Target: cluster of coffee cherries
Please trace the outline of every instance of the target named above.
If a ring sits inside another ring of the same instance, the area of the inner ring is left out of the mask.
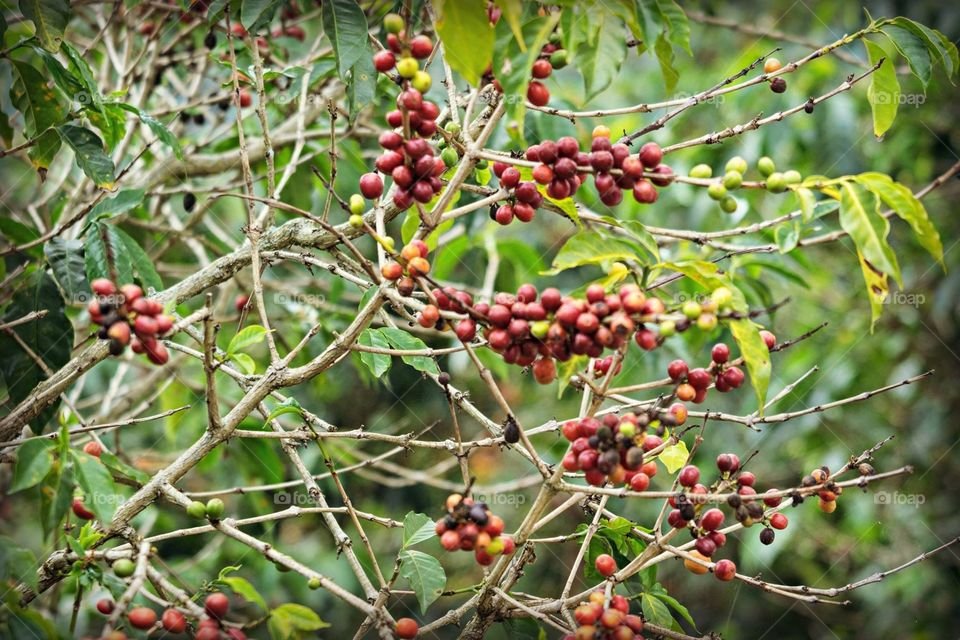
[[[492,218],[501,225],[509,225],[515,218],[521,222],[529,222],[534,219],[536,210],[542,203],[543,197],[534,181],[521,181],[521,174],[516,168],[502,162],[493,162],[493,173],[499,180],[502,187],[508,190],[513,190],[512,198],[506,203],[492,210]]]
[[[625,484],[635,491],[647,490],[651,478],[657,474],[657,462],[652,459],[663,447],[666,428],[685,424],[687,417],[686,405],[678,402],[663,410],[653,410],[641,413],[627,412],[620,416],[608,414],[601,419],[590,417],[565,422],[561,428],[561,434],[572,444],[560,463],[565,470],[571,472],[582,471],[587,482],[594,486],[601,486],[607,482],[614,484]]]
[[[823,484],[825,487],[817,492],[819,500],[818,504],[821,511],[825,513],[832,513],[836,510],[838,497],[842,492],[843,488],[835,483],[830,481],[830,471],[828,467],[824,466],[813,470],[810,474],[803,477],[801,484],[804,488]],[[867,474],[863,468],[860,469],[862,475],[869,475],[873,473],[873,468],[866,464],[869,470]]]
[[[396,68],[399,77],[419,92],[424,93],[430,89],[432,82],[431,76],[425,71],[421,69],[419,61],[427,58],[433,53],[433,43],[429,37],[423,34],[410,38],[406,32],[404,20],[400,15],[392,13],[384,17],[384,27],[387,32],[386,40],[387,49],[380,51],[373,56],[374,66],[379,73],[386,73]]]
[[[572,635],[565,635],[563,640],[642,640],[641,632],[644,626],[643,618],[629,613],[629,601],[623,595],[612,595],[608,604],[604,590],[597,590],[590,594],[588,602],[580,605],[573,611],[574,619],[579,626]]]
[[[411,296],[416,286],[415,278],[429,273],[431,266],[426,258],[429,252],[428,245],[419,239],[415,239],[403,247],[399,255],[399,261],[387,261],[381,269],[381,274],[388,280],[397,282],[398,291],[405,296]]]
[[[704,164],[698,164],[691,169],[689,174],[692,179],[710,180],[707,190],[709,197],[717,202],[722,210],[727,213],[734,213],[738,206],[736,199],[731,196],[730,192],[740,188],[743,182],[743,177],[748,169],[747,161],[741,157],[735,156],[726,163],[723,176],[714,179],[711,166]],[[765,180],[766,189],[773,193],[781,193],[785,191],[792,185],[799,184],[802,180],[802,175],[796,170],[777,172],[774,161],[765,155],[757,161],[757,170]]]
[[[142,289],[134,284],[127,284],[118,288],[110,279],[101,278],[93,281],[91,287],[96,297],[88,303],[88,311],[92,321],[102,326],[97,334],[98,338],[109,341],[109,350],[112,355],[121,355],[129,344],[134,353],[144,353],[153,364],[162,365],[168,361],[169,353],[158,338],[169,332],[173,325],[173,318],[163,314],[163,306],[157,301],[144,298]]]
[[[440,310],[466,314],[473,306],[473,299],[470,293],[448,286],[442,289],[434,288],[431,293],[436,304],[427,304],[418,316],[418,321],[421,326],[428,328],[439,326]],[[466,342],[473,340],[476,335],[477,323],[473,318],[469,316],[455,322],[454,331],[459,340]],[[489,305],[477,305],[482,310],[488,309]]]
[[[668,363],[667,372],[671,380],[677,384],[674,393],[679,400],[699,404],[705,401],[711,383],[718,392],[724,393],[737,389],[744,383],[745,375],[740,368],[729,363],[731,352],[729,346],[724,343],[718,343],[711,349],[711,363],[709,367],[690,369],[686,361],[678,359]],[[775,337],[770,332],[764,331],[764,338],[768,349],[775,345]]]
[[[440,539],[441,546],[448,551],[473,551],[478,565],[489,566],[498,554],[509,555],[515,551],[515,543],[512,537],[503,535],[504,521],[490,511],[485,502],[475,502],[472,498],[457,494],[451,494],[446,501],[447,515],[437,521],[435,530]]]
[[[229,609],[229,599],[223,593],[213,593],[206,598],[204,604],[205,616],[198,621],[196,630],[193,636],[196,640],[246,640],[246,635],[241,629],[233,627],[224,628],[221,621]],[[141,630],[150,630],[155,628],[158,620],[157,613],[149,607],[140,606],[130,609],[126,614],[127,620],[131,627]],[[166,632],[172,634],[182,634],[188,631],[188,619],[179,609],[167,608],[160,617],[160,627]],[[116,606],[114,601],[108,598],[102,598],[96,602],[96,610],[105,616],[112,615]],[[126,640],[127,636],[121,631],[115,631],[105,637],[111,640]],[[130,566],[130,572],[126,577],[133,574],[133,561],[124,559]],[[117,564],[119,560],[114,563],[115,573]]]
[[[787,81],[781,76],[777,76],[777,77],[770,79],[770,89],[775,93],[782,93],[786,91],[787,87]],[[765,74],[770,74],[782,69],[782,64],[777,58],[771,57],[765,61],[763,69]],[[811,110],[806,112],[808,113],[813,110],[811,105]]]

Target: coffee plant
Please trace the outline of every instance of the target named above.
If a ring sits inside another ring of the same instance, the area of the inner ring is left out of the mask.
[[[773,468],[763,449],[741,449],[730,433],[791,429],[784,424],[924,382],[929,373],[789,411],[776,408],[803,381],[777,378],[777,360],[786,350],[816,350],[822,323],[792,336],[775,322],[794,302],[773,298],[746,260],[764,254],[771,273],[785,274],[797,299],[812,295],[792,269],[832,251],[863,284],[854,295],[876,324],[903,280],[901,242],[914,242],[943,266],[944,244],[923,199],[960,171],[957,162],[928,185],[904,184],[872,166],[844,175],[825,151],[810,172],[794,169],[788,149],[749,143],[757,129],[796,126],[845,91],[869,106],[877,139],[894,130],[904,82],[954,81],[960,62],[949,37],[908,17],[865,17],[860,29],[823,44],[792,37],[723,77],[696,76],[698,91],[677,95],[679,57],[698,58],[690,21],[716,29],[758,29],[687,9],[672,0],[600,2],[273,0],[122,2],[22,0],[0,19],[2,167],[8,188],[31,191],[26,204],[2,215],[0,479],[7,535],[0,553],[4,590],[0,637],[200,638],[413,637],[719,638],[697,624],[700,589],[732,600],[752,590],[780,598],[782,606],[847,603],[853,593],[956,543],[913,552],[914,559],[828,588],[741,569],[745,541],[778,546],[799,520],[828,519],[911,470],[846,424],[850,458]],[[611,104],[613,86],[632,81],[627,67],[659,65],[664,85],[643,87],[655,102]],[[693,131],[682,116],[712,107],[715,130]],[[746,94],[760,113],[744,121],[722,102]],[[687,212],[711,200],[708,219]],[[497,497],[530,496],[513,509]]]

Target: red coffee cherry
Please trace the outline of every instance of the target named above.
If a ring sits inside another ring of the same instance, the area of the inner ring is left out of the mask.
[[[701,517],[700,526],[707,531],[713,531],[717,529],[722,525],[724,518],[723,512],[717,508],[712,508],[705,512]]]
[[[711,354],[713,362],[720,364],[726,363],[729,359],[730,355],[730,347],[723,343],[717,343],[712,349]]]
[[[613,557],[608,554],[600,554],[595,560],[595,567],[598,573],[605,577],[609,577],[615,573],[617,569],[616,562]]]
[[[222,619],[226,614],[229,609],[229,600],[226,595],[219,593],[214,593],[206,597],[204,604],[205,612],[212,618],[217,619]]]
[[[433,45],[431,40],[427,36],[421,35],[411,39],[410,46],[411,54],[418,59],[424,59],[430,56],[433,50]]]
[[[397,636],[403,639],[411,639],[417,636],[419,629],[418,623],[414,620],[410,618],[399,618],[396,623],[396,632]]]
[[[785,529],[788,525],[788,517],[781,513],[774,513],[770,518],[770,526],[776,529],[781,530]]]
[[[241,108],[246,108],[252,106],[252,96],[249,91],[245,89],[241,89],[239,93],[239,103]]]
[[[700,473],[698,467],[689,464],[682,469],[678,477],[678,481],[682,486],[691,487],[695,485],[699,481]]]
[[[96,516],[84,506],[83,498],[78,497],[73,499],[72,508],[73,513],[79,518],[86,520],[93,520]]]
[[[638,156],[643,165],[648,168],[654,168],[661,164],[663,155],[661,147],[656,142],[648,142],[643,145],[640,150]]]
[[[766,330],[762,330],[759,332],[761,337],[764,341],[768,349],[772,349],[776,344],[776,337],[770,332]]]
[[[157,622],[157,616],[156,612],[149,608],[145,607],[135,607],[128,612],[127,616],[130,623],[134,628],[145,630],[150,628]]]
[[[535,61],[531,68],[531,74],[534,78],[541,79],[547,78],[551,75],[553,68],[549,61],[542,58]]]
[[[550,95],[548,88],[538,81],[532,81],[529,85],[527,91],[527,98],[532,105],[544,107],[549,101]]]
[[[175,609],[166,609],[162,615],[161,620],[163,628],[168,631],[176,634],[183,633],[187,627],[187,621],[184,615],[179,611]]]
[[[84,452],[92,456],[99,458],[101,454],[103,449],[99,442],[95,441],[90,441],[85,444],[83,448]]]
[[[394,54],[389,51],[385,50],[377,53],[373,56],[373,62],[375,67],[378,72],[385,73],[396,66],[396,59]]]
[[[714,568],[714,574],[717,579],[723,581],[729,581],[734,579],[736,572],[736,566],[730,559],[721,559],[716,564]]]
[[[368,199],[378,198],[383,192],[383,182],[380,176],[375,173],[367,173],[360,177],[359,184],[360,190],[364,197]]]
[[[104,615],[108,615],[112,613],[115,607],[114,601],[108,598],[104,598],[97,601],[96,608],[100,613]]]

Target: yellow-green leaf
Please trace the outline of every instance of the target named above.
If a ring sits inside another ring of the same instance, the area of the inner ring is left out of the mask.
[[[552,269],[540,273],[544,275],[554,275],[568,269],[589,264],[595,264],[607,267],[614,262],[635,259],[636,251],[626,242],[603,235],[597,232],[584,232],[572,236],[559,251],[552,264]]]
[[[65,29],[70,16],[70,6],[68,0],[20,0],[19,7],[22,14],[34,23],[37,38],[45,50],[55,53],[59,50]]]
[[[876,322],[882,314],[882,308],[889,291],[888,276],[884,273],[877,270],[864,260],[863,254],[858,251],[857,254],[859,263],[861,267],[871,308],[871,333]]]
[[[666,467],[668,473],[672,474],[676,472],[685,465],[689,457],[689,452],[685,443],[681,440],[676,444],[665,448],[659,455],[659,459]]]
[[[896,257],[887,241],[889,230],[889,223],[879,212],[879,201],[875,195],[855,182],[845,180],[841,185],[839,221],[842,227],[850,236],[865,259],[878,270],[891,275],[903,287],[898,263]]]
[[[481,77],[493,59],[494,45],[494,29],[489,21],[485,0],[433,0],[433,5],[436,12],[435,26],[439,37],[443,44],[445,57],[451,68],[459,73],[472,85],[478,85]]]
[[[758,327],[748,318],[730,320],[729,327],[743,357],[757,398],[760,415],[762,415],[771,374],[771,364],[769,351],[763,339],[760,335]]]
[[[895,65],[887,56],[883,48],[869,40],[863,39],[871,64],[876,64],[883,60],[877,70],[873,72],[868,89],[868,98],[873,115],[874,135],[880,139],[892,125],[896,117],[900,98],[900,87],[896,74]]]

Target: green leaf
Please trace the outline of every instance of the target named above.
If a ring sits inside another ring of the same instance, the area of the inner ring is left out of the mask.
[[[809,222],[813,217],[817,202],[814,194],[812,190],[804,187],[800,187],[794,190],[794,191],[799,201],[803,222]]]
[[[656,240],[643,224],[637,221],[631,220],[626,220],[622,222],[622,227],[628,231],[651,256],[657,262],[661,261],[658,244]]]
[[[290,397],[278,405],[268,416],[266,420],[267,423],[283,415],[293,413],[303,417],[303,410],[297,399]]]
[[[68,463],[61,466],[59,473],[52,473],[48,485],[52,491],[41,491],[41,523],[45,541],[52,532],[58,529],[66,514],[72,505],[75,483],[72,463]]]
[[[99,458],[101,462],[110,470],[119,475],[127,477],[141,483],[145,483],[150,479],[150,475],[125,463],[110,451],[103,450]]]
[[[423,350],[429,348],[423,341],[404,330],[392,327],[384,327],[380,331],[392,347],[399,350]],[[439,374],[439,369],[436,363],[432,358],[425,356],[402,356],[401,359],[407,364],[420,371],[435,374]]]
[[[85,494],[84,504],[96,514],[101,523],[109,523],[117,507],[122,501],[122,497],[117,492],[112,476],[98,458],[76,450],[71,450],[71,455],[76,465],[77,479]]]
[[[689,457],[689,452],[685,443],[681,440],[676,444],[665,448],[658,456],[660,460],[665,466],[669,474],[673,474],[686,464]]]
[[[775,239],[781,254],[785,254],[795,249],[799,241],[800,235],[800,226],[795,222],[792,224],[778,226],[775,230]]]
[[[225,584],[235,593],[245,599],[256,604],[265,611],[270,610],[264,598],[249,581],[241,577],[222,577],[219,581]]]
[[[879,214],[879,200],[875,195],[853,181],[846,181],[841,184],[839,223],[850,236],[865,259],[878,270],[892,276],[902,286],[899,266],[895,255],[887,240],[889,229],[889,222]]]
[[[150,258],[137,241],[117,227],[116,231],[118,236],[123,243],[130,257],[133,269],[144,288],[148,290],[153,289],[155,292],[163,290],[163,285],[162,280],[157,272],[152,258]]]
[[[669,628],[673,625],[673,619],[667,606],[659,599],[647,593],[643,593],[641,597],[641,606],[644,619],[656,625]]]
[[[876,64],[883,60],[877,70],[872,74],[868,90],[868,98],[873,116],[874,134],[877,138],[881,138],[892,125],[896,117],[900,98],[900,85],[897,79],[895,66],[891,60],[884,60],[886,53],[883,48],[869,40],[863,39],[871,64]]]
[[[472,85],[478,86],[482,75],[493,60],[495,37],[494,27],[490,24],[485,0],[433,0],[432,4],[436,13],[435,24],[437,34],[443,44],[445,59],[453,70],[459,73]]]
[[[430,517],[424,514],[411,511],[406,514],[403,523],[404,527],[403,542],[403,547],[407,548],[435,536],[435,523]]]
[[[5,112],[0,111],[0,138],[6,146],[8,148],[13,146],[14,131],[9,122],[9,115]]]
[[[74,341],[73,327],[64,312],[63,300],[53,279],[42,270],[37,270],[27,278],[27,284],[14,295],[3,317],[3,323],[19,319],[32,312],[46,310],[45,316],[17,326],[10,329],[49,370],[57,371],[69,361]],[[15,406],[25,399],[47,376],[34,358],[7,332],[3,330],[0,334],[0,369],[6,385],[9,406]],[[59,400],[40,413],[30,424],[35,433],[42,433],[45,425],[56,412]]]
[[[73,125],[63,125],[56,128],[62,140],[74,150],[76,163],[84,172],[99,187],[106,190],[113,190],[115,182],[115,166],[113,161],[104,151],[103,141],[90,129]]]
[[[658,592],[652,595],[656,598],[664,602],[672,608],[692,626],[696,629],[696,625],[692,617],[687,608],[674,598],[665,592],[662,593]]]
[[[159,140],[173,151],[175,155],[179,160],[183,160],[183,156],[182,149],[179,142],[170,130],[163,124],[155,118],[146,113],[141,111],[135,106],[125,103],[116,103],[118,107],[132,113],[136,114],[142,123],[146,125]]]
[[[90,109],[85,110],[84,112],[94,126],[96,126],[103,136],[107,149],[112,151],[123,138],[126,132],[126,117],[123,109],[115,104],[104,104],[101,111]]]
[[[762,416],[771,374],[771,364],[769,352],[757,326],[750,320],[746,318],[730,320],[729,326],[743,357],[758,401],[759,412]]]
[[[272,610],[268,622],[268,629],[272,639],[278,640],[301,639],[299,638],[315,637],[315,634],[305,633],[329,627],[330,625],[322,620],[314,611],[302,605],[293,603],[286,603]]]
[[[242,0],[240,8],[240,20],[244,27],[249,31],[254,33],[267,24],[272,18],[280,0]]]
[[[355,116],[363,107],[372,103],[376,96],[377,73],[372,60],[372,53],[369,44],[364,40],[364,52],[351,67],[347,91],[351,117]]]
[[[673,64],[674,58],[673,49],[662,32],[657,38],[655,42],[654,51],[661,69],[661,74],[663,77],[666,91],[670,93],[675,90],[679,75]]]
[[[10,96],[13,104],[24,116],[24,135],[29,138],[36,138],[37,142],[28,150],[28,156],[43,178],[60,147],[60,138],[51,128],[61,123],[65,117],[66,112],[56,92],[47,87],[46,80],[37,69],[26,63],[12,60],[13,82],[10,88]]]
[[[91,108],[95,112],[102,112],[102,99],[91,69],[88,63],[78,51],[67,42],[62,42],[62,48],[63,52],[70,62],[70,68],[73,75],[79,83],[81,88],[81,93],[72,96],[74,101]]]
[[[567,241],[555,257],[550,270],[541,273],[541,275],[553,275],[572,268],[596,263],[606,269],[612,262],[636,259],[636,253],[633,247],[621,240],[607,236],[596,231],[591,231],[574,235]]]
[[[102,200],[89,212],[87,217],[88,223],[103,220],[111,219],[130,210],[143,202],[145,194],[145,190],[141,188],[139,189],[127,189],[119,191],[116,195],[111,198]]]
[[[588,360],[587,356],[579,355],[571,358],[565,362],[561,363],[558,369],[557,377],[558,383],[558,389],[557,398],[559,399],[569,384],[570,377],[585,367]]]
[[[919,38],[926,47],[931,59],[935,62],[940,61],[943,65],[948,77],[952,81],[958,70],[955,62],[957,58],[957,47],[939,32],[907,18],[903,17],[893,18],[893,23],[906,29]]]
[[[84,302],[90,299],[90,286],[85,276],[83,240],[75,239],[65,239],[58,237],[53,237],[44,244],[44,252],[46,259],[52,270],[53,276],[63,295],[64,299],[72,303]]]
[[[93,224],[88,228],[85,238],[85,261],[87,277],[90,282],[98,278],[107,278],[126,283],[133,281],[133,268],[131,259],[125,244],[114,226],[98,222]]]
[[[375,378],[381,378],[390,368],[392,361],[389,355],[360,351],[360,360],[365,364]],[[368,328],[361,332],[357,342],[361,345],[386,349],[390,348],[390,343],[382,333],[377,329],[372,329]]]
[[[940,264],[946,272],[946,267],[943,260],[943,248],[939,233],[934,226],[924,206],[905,185],[895,182],[891,177],[881,173],[873,172],[867,172],[855,176],[856,180],[882,200],[884,204],[894,211],[897,215],[911,226],[919,242]]]
[[[231,339],[226,350],[229,356],[240,351],[247,347],[264,341],[266,337],[267,329],[259,325],[250,325],[236,333]]]
[[[256,372],[256,364],[252,357],[243,353],[234,353],[229,356],[230,360],[239,365],[246,374],[251,375]]]
[[[627,55],[626,36],[622,21],[611,13],[598,8],[597,12],[589,14],[593,20],[591,24],[597,35],[581,45],[576,55],[577,67],[584,80],[584,89],[588,101],[608,87],[619,74],[621,65]]]
[[[667,33],[667,38],[672,44],[681,48],[686,51],[688,55],[693,55],[690,45],[690,31],[688,18],[681,7],[673,0],[656,0],[657,7],[661,16],[662,21]]]
[[[883,305],[889,293],[888,274],[878,270],[864,259],[863,255],[858,249],[857,256],[865,283],[871,310],[871,332],[882,313]]]
[[[922,40],[910,31],[894,24],[883,26],[880,30],[894,45],[907,62],[913,73],[921,82],[925,89],[932,75],[932,61],[926,46]]]
[[[9,493],[14,493],[36,485],[44,479],[51,470],[53,461],[52,449],[57,445],[52,441],[44,439],[45,440],[30,440],[22,444],[17,450],[17,457],[12,484],[9,489]]]
[[[29,549],[21,547],[8,537],[0,537],[0,576],[5,578],[4,583],[11,579],[16,582],[21,581],[35,589],[37,585],[37,569],[38,565],[34,553]],[[53,638],[57,637],[56,631],[49,636],[36,636]],[[19,637],[34,637],[28,635]]]
[[[523,40],[523,35],[521,22],[523,11],[523,5],[521,0],[495,0],[495,5],[501,9],[502,16],[511,29],[521,51],[526,51],[526,46]]]
[[[325,34],[332,44],[339,74],[342,80],[346,81],[348,73],[360,57],[369,53],[367,46],[368,36],[368,28],[366,18],[362,10],[354,0],[328,0],[321,6],[321,15]]]
[[[401,561],[400,573],[410,584],[421,606],[421,612],[425,612],[428,606],[440,596],[446,584],[446,576],[442,566],[437,559],[425,553],[414,550],[405,549],[400,552],[399,557]]]
[[[37,38],[45,50],[54,53],[58,51],[63,40],[63,35],[71,14],[68,0],[19,0],[19,7],[22,14],[34,23]]]

